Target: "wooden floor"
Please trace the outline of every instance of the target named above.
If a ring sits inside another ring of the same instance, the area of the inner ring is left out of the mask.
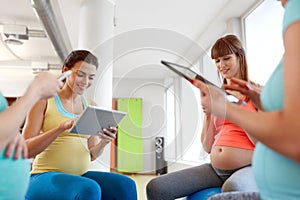
[[[151,179],[156,177],[156,175],[146,175],[135,174],[131,175],[127,175],[130,177],[134,180],[135,180],[137,188],[138,196],[138,200],[147,200],[146,195],[146,186],[147,184]]]

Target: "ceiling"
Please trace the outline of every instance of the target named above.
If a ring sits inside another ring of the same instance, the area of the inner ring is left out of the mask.
[[[226,33],[227,23],[229,19],[242,17],[263,0],[249,0],[245,1],[237,0],[190,0],[186,1],[180,0],[109,0],[115,4],[115,9],[114,46],[115,52],[113,64],[114,64],[113,76],[116,77],[161,79],[171,74],[159,65],[160,59],[177,60],[182,59],[191,63],[196,61],[200,55],[206,52],[214,41],[220,36]],[[46,63],[49,66],[52,73],[59,73],[61,60],[56,50],[52,40],[47,37],[31,37],[27,40],[23,40],[23,45],[9,45],[4,42],[3,34],[1,34],[0,49],[0,81],[12,81],[16,76],[18,81],[21,79],[32,79],[33,75],[32,66],[37,64],[42,66]],[[84,0],[50,0],[51,4],[58,20],[58,28],[62,33],[64,41],[70,50],[78,48],[80,6]],[[43,31],[47,33],[41,21],[34,10],[30,0],[11,0],[7,1],[1,0],[0,15],[0,24],[4,24],[25,25],[31,31]],[[125,48],[129,48],[122,53],[118,50]]]

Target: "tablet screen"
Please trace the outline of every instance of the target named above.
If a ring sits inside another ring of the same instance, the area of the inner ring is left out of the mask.
[[[70,130],[69,132],[72,133],[84,134],[89,135],[98,135],[99,132],[102,132],[102,128],[104,128],[108,129],[111,127],[117,127],[117,126],[125,116],[127,114],[124,112],[113,110],[109,110],[94,106],[89,105],[80,116],[73,126]]]
[[[176,73],[181,76],[188,80],[191,79],[197,79],[202,81],[208,84],[210,84],[214,86],[220,88],[214,84],[206,79],[202,76],[191,69],[187,67],[174,63],[173,63],[166,61],[161,61],[162,65],[163,64]]]
[[[213,83],[209,81],[205,78],[191,69],[187,67],[174,63],[162,60],[161,63],[180,76],[188,80],[193,79],[197,79],[203,81],[204,83],[212,85],[221,90],[227,94],[226,96],[228,101],[233,103],[237,103],[243,105],[245,105],[245,102],[230,94],[223,89],[219,87]]]

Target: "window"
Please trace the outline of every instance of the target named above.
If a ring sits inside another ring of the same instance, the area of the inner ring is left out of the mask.
[[[283,14],[284,10],[279,1],[269,0],[265,0],[252,12],[245,18],[245,26],[246,46],[249,69],[249,76],[251,80],[260,84],[264,85],[282,57],[284,49],[283,50],[282,31],[282,26]]]
[[[166,154],[165,156],[166,160],[171,161],[175,161],[176,155],[176,138],[175,119],[175,101],[174,88],[174,84],[173,84],[169,86],[166,91],[166,101],[167,125],[167,132],[165,144],[166,146]]]

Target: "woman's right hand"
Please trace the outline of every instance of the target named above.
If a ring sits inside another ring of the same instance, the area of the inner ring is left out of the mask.
[[[28,90],[34,94],[38,94],[40,99],[46,99],[52,97],[56,93],[58,89],[62,87],[63,83],[60,81],[53,75],[47,72],[42,72],[35,77]]]
[[[245,95],[251,99],[256,108],[262,110],[262,107],[260,97],[262,86],[258,84],[252,82],[250,83],[240,79],[235,78],[231,78],[231,82],[230,85],[223,85],[224,89],[226,90],[230,90],[237,91]]]
[[[77,119],[71,119],[73,120],[68,120],[60,124],[59,127],[61,129],[64,131],[71,128],[72,127],[76,120]]]

